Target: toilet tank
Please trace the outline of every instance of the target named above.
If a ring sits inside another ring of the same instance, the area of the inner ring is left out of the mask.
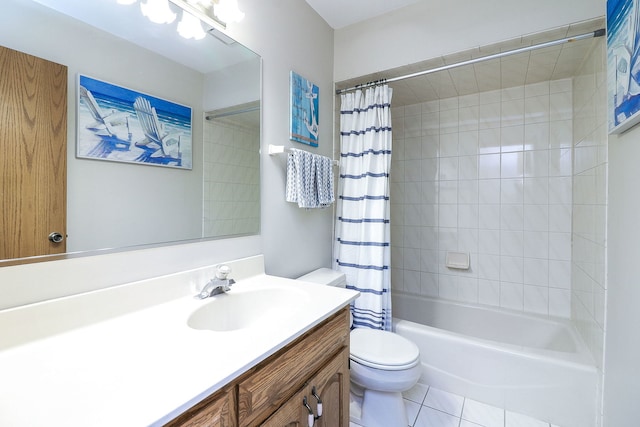
[[[345,288],[346,286],[346,278],[345,274],[338,271],[327,268],[320,268],[304,275],[298,278],[298,280],[338,287]]]

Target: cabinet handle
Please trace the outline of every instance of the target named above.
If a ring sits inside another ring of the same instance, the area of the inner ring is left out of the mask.
[[[309,412],[308,417],[308,427],[313,427],[315,422],[315,417],[312,409],[309,405],[307,401],[307,397],[305,395],[303,399],[303,404]]]
[[[320,397],[317,393],[316,387],[314,385],[312,388],[312,395],[316,398],[317,402],[317,411],[318,415],[317,415],[316,419],[321,417],[322,415],[322,401]]]

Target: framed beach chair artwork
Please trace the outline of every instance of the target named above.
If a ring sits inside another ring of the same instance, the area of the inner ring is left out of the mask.
[[[314,84],[305,78],[292,71],[290,72],[290,94],[291,98],[290,103],[290,139],[314,147],[318,147],[318,125],[319,121],[318,117],[319,103],[319,88]]]
[[[640,0],[607,0],[607,62],[608,124],[609,133],[615,134],[623,132],[640,122]]]
[[[77,158],[83,158],[161,166],[185,169],[192,169],[192,108],[84,75],[79,75],[78,81],[77,128]]]

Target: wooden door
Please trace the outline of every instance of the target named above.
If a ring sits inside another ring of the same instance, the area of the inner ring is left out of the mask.
[[[67,77],[67,67],[0,46],[0,260],[40,255],[64,253],[66,249],[65,239],[59,243],[49,241],[50,233],[57,232],[66,237]]]

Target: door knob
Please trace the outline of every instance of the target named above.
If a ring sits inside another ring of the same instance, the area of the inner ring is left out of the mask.
[[[62,242],[64,238],[62,234],[57,232],[52,232],[48,237],[49,240],[54,243],[60,243]]]

